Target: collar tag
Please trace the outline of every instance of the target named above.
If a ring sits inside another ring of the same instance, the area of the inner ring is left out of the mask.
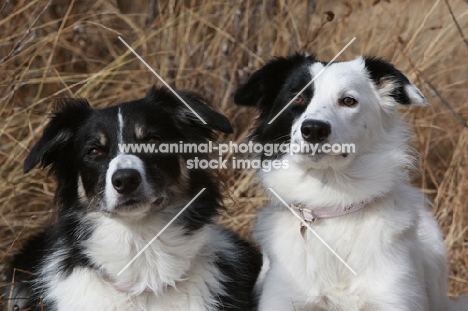
[[[309,226],[317,220],[317,218],[310,209],[305,208],[304,205],[297,206],[301,217],[304,222]],[[306,239],[307,227],[302,221],[300,225],[300,230],[301,236],[305,239]]]

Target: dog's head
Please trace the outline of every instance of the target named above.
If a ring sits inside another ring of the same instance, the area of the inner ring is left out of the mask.
[[[378,145],[388,143],[388,148],[395,148],[394,140],[401,139],[403,144],[407,143],[405,131],[397,128],[400,124],[394,114],[395,108],[400,105],[423,105],[427,103],[419,89],[409,81],[407,77],[388,62],[377,58],[363,57],[347,62],[336,62],[325,68],[326,64],[315,60],[313,56],[296,55],[286,58],[276,58],[254,73],[246,83],[240,86],[235,95],[236,104],[256,107],[261,112],[257,124],[252,133],[252,137],[255,141],[263,143],[289,143],[297,145],[289,150],[295,154],[289,157],[293,162],[305,164],[307,168],[320,169],[334,169],[347,168],[357,157],[376,151]],[[297,94],[312,80],[314,81],[299,95]],[[277,153],[276,156],[288,156]]]
[[[154,151],[160,144],[181,143],[204,143],[214,138],[214,130],[228,133],[232,131],[229,121],[223,116],[205,105],[202,98],[191,92],[178,92],[179,96],[208,124],[204,124],[181,100],[167,90],[153,88],[145,98],[102,109],[92,109],[85,99],[64,99],[58,105],[40,140],[35,144],[24,163],[24,171],[27,172],[38,164],[42,167],[51,166],[51,172],[57,177],[58,187],[56,198],[60,211],[65,212],[71,209],[81,209],[85,211],[97,211],[109,215],[122,218],[135,216],[141,217],[150,212],[157,212],[164,209],[176,200],[190,199],[204,187],[207,188],[200,200],[209,200],[212,207],[216,207],[220,198],[217,182],[213,178],[213,172],[206,170],[187,170],[186,161],[196,156],[200,158],[208,157],[208,154],[163,153]],[[197,217],[202,217],[203,211],[197,210],[193,220],[195,224]],[[206,216],[212,216],[216,211],[205,208]],[[130,143],[145,149],[127,149]]]

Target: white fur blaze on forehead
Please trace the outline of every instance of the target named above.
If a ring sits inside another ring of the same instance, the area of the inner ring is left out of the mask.
[[[423,106],[427,106],[428,104],[427,100],[426,99],[422,93],[416,86],[412,84],[409,84],[405,86],[405,90],[410,100],[410,103],[414,105]]]
[[[123,125],[124,125],[123,121],[123,117],[121,112],[121,108],[119,108],[118,111],[118,125],[119,123],[118,135],[119,143],[123,143]]]

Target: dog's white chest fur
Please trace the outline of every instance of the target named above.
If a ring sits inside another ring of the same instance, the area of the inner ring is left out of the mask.
[[[57,301],[59,310],[71,310],[69,306],[76,306],[76,310],[215,310],[217,305],[216,297],[212,297],[210,290],[219,289],[222,276],[213,261],[215,251],[224,248],[227,252],[231,251],[228,245],[223,242],[223,236],[213,227],[208,226],[195,234],[182,238],[183,231],[176,227],[168,227],[161,236],[157,239],[118,277],[117,273],[163,228],[164,221],[147,226],[127,228],[122,224],[102,216],[98,216],[99,224],[86,244],[87,253],[100,270],[92,270],[88,268],[75,268],[69,276],[56,279],[48,284],[55,284],[48,289],[46,299],[53,299]],[[49,266],[53,270],[53,263]]]
[[[269,206],[260,214],[257,229],[257,236],[269,261],[269,269],[265,274],[260,310],[422,310],[444,310],[445,287],[440,288],[440,279],[444,274],[444,264],[445,253],[440,233],[435,222],[417,199],[421,198],[417,191],[407,186],[396,187],[394,195],[377,200],[358,212],[335,218],[320,220],[311,226],[315,231],[358,275],[352,273],[312,232],[308,231],[304,239],[301,235],[299,221],[283,206]],[[425,282],[431,285],[426,293]]]

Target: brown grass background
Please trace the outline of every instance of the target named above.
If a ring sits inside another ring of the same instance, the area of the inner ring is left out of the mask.
[[[430,107],[403,110],[403,116],[415,129],[414,147],[420,155],[414,181],[434,202],[434,211],[445,237],[450,266],[450,295],[468,294],[468,123],[468,2],[464,0],[431,1],[363,0],[335,1],[264,1],[255,0],[243,1],[189,0],[185,1],[101,0],[91,1],[1,0],[0,8],[0,268],[4,269],[13,254],[29,235],[40,230],[51,216],[51,204],[55,183],[45,170],[35,170],[25,175],[22,171],[22,163],[29,149],[41,134],[54,98],[66,96],[87,98],[94,107],[103,107],[142,97],[152,84],[163,85],[118,39],[119,34],[174,88],[196,90],[207,98],[232,121],[236,133],[222,138],[240,142],[244,139],[255,117],[254,111],[233,106],[232,95],[237,86],[271,57],[299,51],[316,52],[319,59],[330,60],[353,36],[358,37],[339,59],[353,59],[361,54],[381,56],[393,62],[419,86],[430,102]],[[219,221],[249,238],[256,210],[268,201],[252,171],[229,170],[221,172],[227,181],[226,204],[228,211]]]

